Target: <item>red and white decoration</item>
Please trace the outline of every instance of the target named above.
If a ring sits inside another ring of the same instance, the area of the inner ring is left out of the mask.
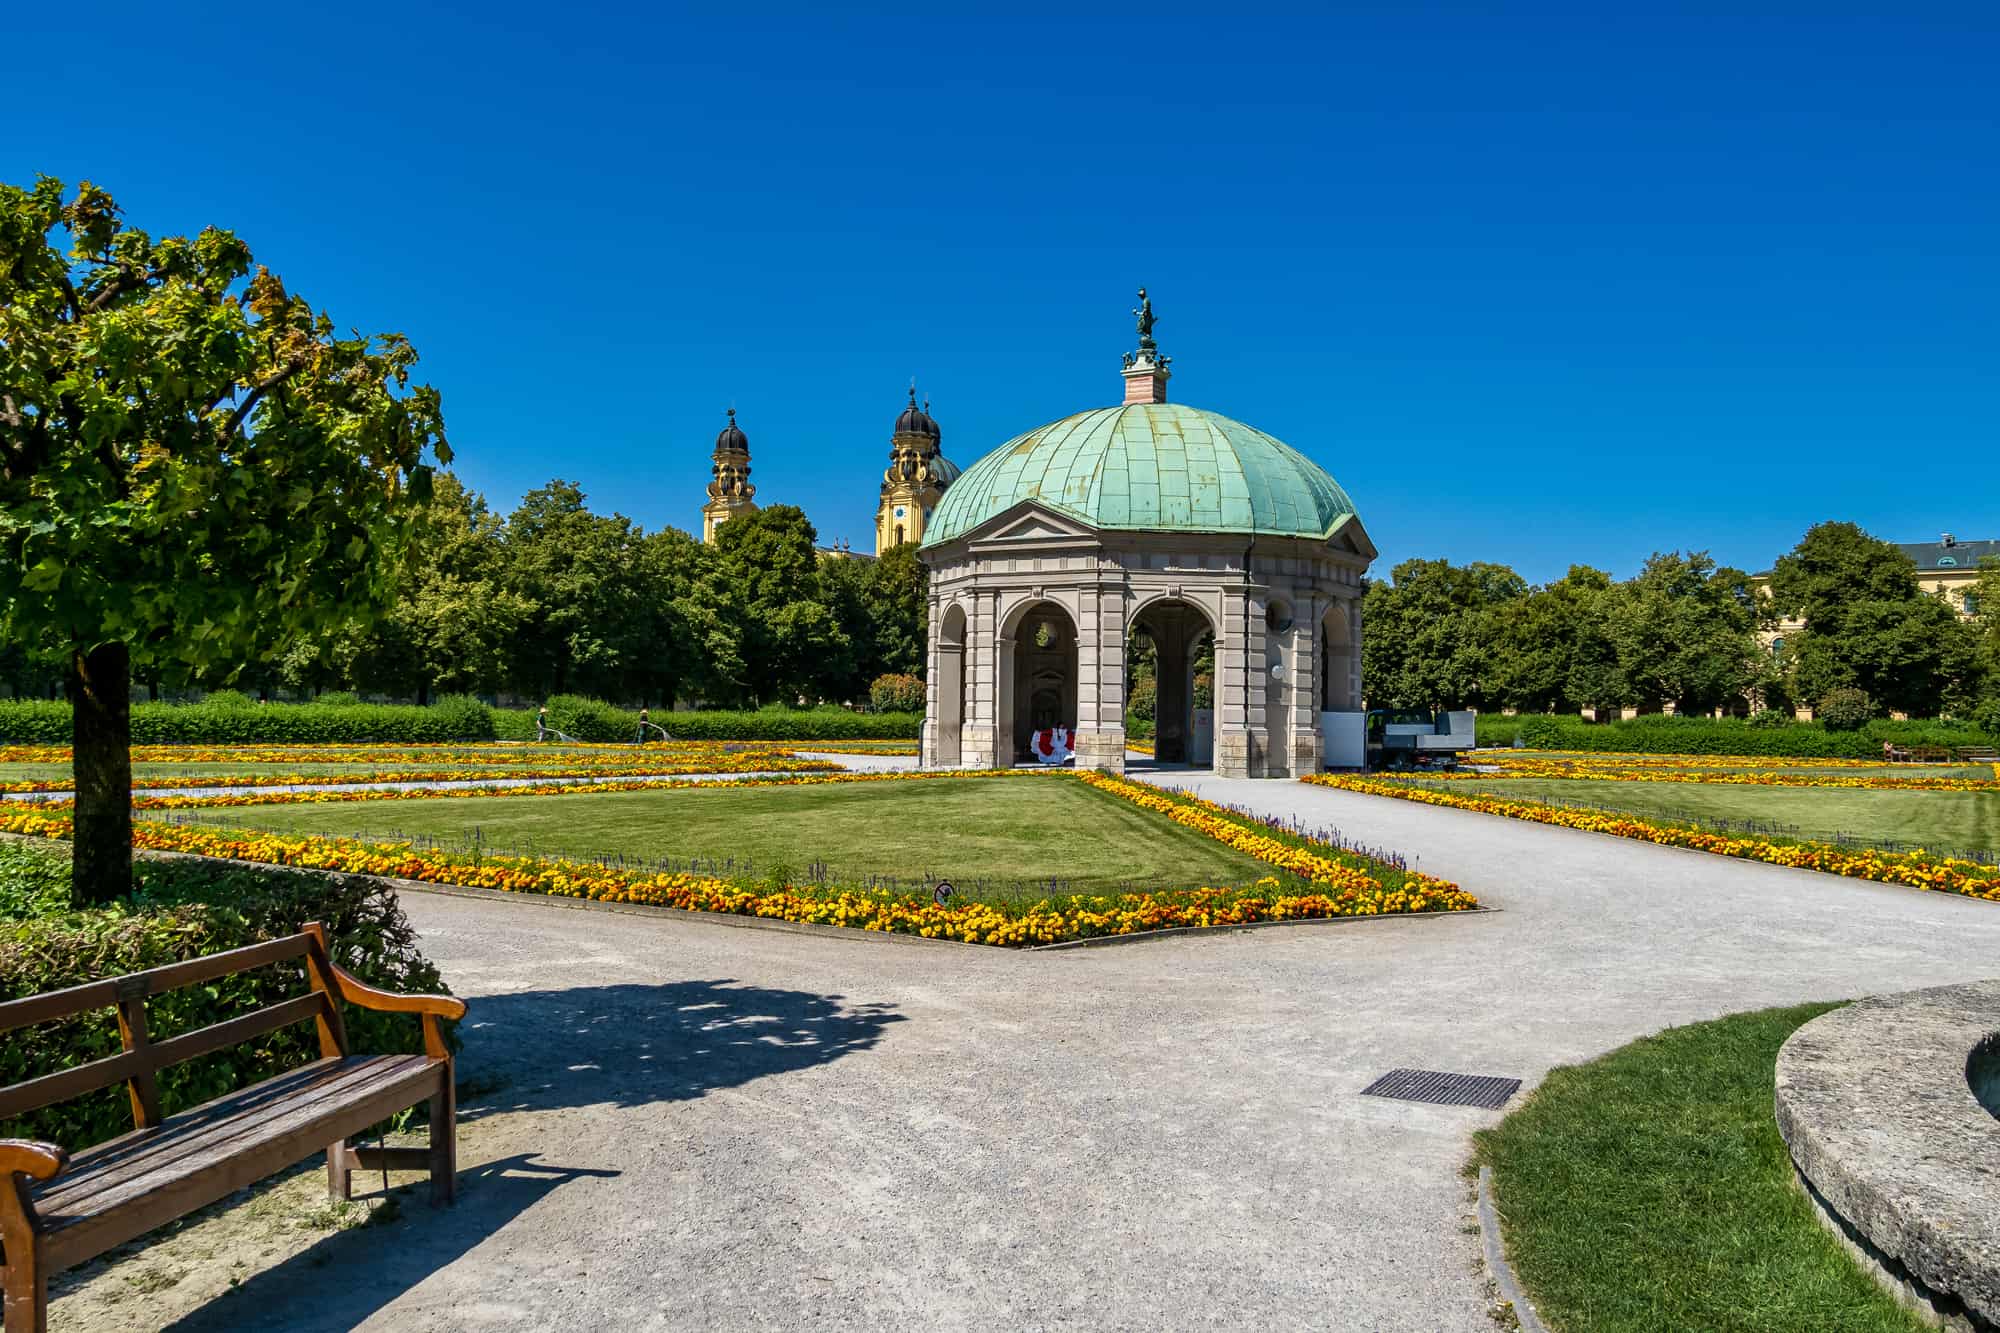
[[[1038,761],[1046,765],[1060,764],[1072,757],[1074,734],[1070,728],[1051,728],[1035,731],[1031,737],[1030,751]]]

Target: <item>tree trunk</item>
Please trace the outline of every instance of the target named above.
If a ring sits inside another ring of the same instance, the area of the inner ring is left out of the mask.
[[[417,705],[422,706],[429,706],[429,682],[420,680],[417,691]]]
[[[127,646],[119,642],[72,655],[68,687],[73,709],[73,763],[75,798],[73,817],[73,902],[79,906],[107,903],[127,895],[131,889],[130,663]]]

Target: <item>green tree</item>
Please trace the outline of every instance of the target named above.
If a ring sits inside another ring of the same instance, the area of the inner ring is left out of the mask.
[[[1494,707],[1500,700],[1496,682],[1488,677],[1493,665],[1493,614],[1496,608],[1526,597],[1527,582],[1508,567],[1479,561],[1459,568],[1443,560],[1412,559],[1394,566],[1391,583],[1372,583],[1365,594],[1363,650],[1364,692],[1371,707],[1440,709]]]
[[[1716,565],[1706,553],[1675,553],[1656,553],[1610,605],[1609,624],[1627,697],[1649,712],[1668,702],[1684,713],[1699,713],[1740,700],[1758,683],[1761,662],[1755,635],[1760,610],[1747,573]]]
[[[641,535],[625,517],[596,515],[586,507],[584,493],[573,483],[557,479],[528,493],[506,524],[507,588],[534,608],[521,627],[511,659],[516,687],[534,695],[582,692],[614,695],[633,664],[634,620],[646,613],[639,575]]]
[[[691,625],[704,651],[710,691],[721,700],[763,702],[819,693],[827,679],[842,679],[852,673],[851,642],[823,597],[815,529],[796,506],[774,506],[733,518],[718,530],[714,551],[689,602]]]
[[[386,602],[432,486],[428,456],[449,462],[438,394],[409,380],[417,354],[401,334],[338,336],[333,321],[284,287],[233,233],[211,227],[194,237],[155,238],[124,221],[111,196],[86,182],[71,196],[60,182],[43,177],[32,190],[0,185],[0,608],[29,651],[64,660],[74,709],[74,885],[79,902],[105,901],[130,891],[129,698],[134,669],[183,681],[209,668],[267,661]]]
[[[1488,619],[1490,638],[1489,686],[1501,704],[1526,712],[1577,711],[1585,707],[1604,707],[1622,702],[1616,650],[1610,634],[1609,606],[1614,594],[1610,575],[1586,565],[1576,565],[1560,580],[1494,607]]]
[[[379,691],[427,702],[432,693],[494,691],[506,677],[515,641],[536,610],[534,603],[507,583],[506,523],[478,496],[448,472],[438,477],[435,496],[420,540],[402,572],[394,605],[366,637],[345,633],[319,647],[337,670],[345,658],[347,680]]]
[[[1942,598],[1922,592],[1912,559],[1898,547],[1870,536],[1854,524],[1828,522],[1810,528],[1793,552],[1777,560],[1770,582],[1773,611],[1804,622],[1802,629],[1787,636],[1786,657],[1793,697],[1814,701],[1839,688],[1860,689],[1880,708],[1931,717],[1946,707],[1970,705],[1980,671],[1978,637]]]

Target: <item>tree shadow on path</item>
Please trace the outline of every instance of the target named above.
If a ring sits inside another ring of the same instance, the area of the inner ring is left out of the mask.
[[[843,996],[748,986],[722,979],[516,992],[472,998],[463,1034],[461,1119],[471,1121],[500,1112],[606,1105],[628,1107],[698,1098],[709,1091],[821,1065],[875,1046],[888,1026],[905,1018],[887,1004],[847,1005]]]
[[[530,991],[470,998],[459,1065],[461,1127],[507,1113],[604,1107],[633,1108],[699,1098],[707,1092],[811,1068],[872,1047],[902,1015],[886,1004],[848,1006],[842,996],[753,987],[723,979]],[[561,1165],[572,1146],[553,1130],[531,1150],[462,1169],[457,1205],[435,1210],[423,1205],[425,1185],[404,1174],[392,1192],[402,1205],[397,1220],[330,1235],[167,1326],[176,1333],[204,1333],[251,1328],[346,1329],[366,1321],[401,1295],[464,1258],[553,1192],[582,1177],[613,1177],[622,1172]],[[356,1174],[357,1197],[364,1197],[376,1175]],[[493,1293],[503,1301],[510,1279],[500,1272]]]

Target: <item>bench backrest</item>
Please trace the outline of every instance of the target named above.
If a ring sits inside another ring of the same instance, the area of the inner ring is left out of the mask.
[[[139,972],[0,1003],[0,1033],[104,1008],[115,1009],[123,1048],[121,1053],[0,1089],[0,1121],[123,1082],[128,1086],[136,1128],[147,1128],[160,1122],[157,1071],[308,1019],[316,1020],[322,1056],[347,1055],[347,1040],[322,925],[310,922],[298,934]],[[304,959],[310,992],[166,1040],[154,1041],[147,1036],[146,998],[296,957]]]

